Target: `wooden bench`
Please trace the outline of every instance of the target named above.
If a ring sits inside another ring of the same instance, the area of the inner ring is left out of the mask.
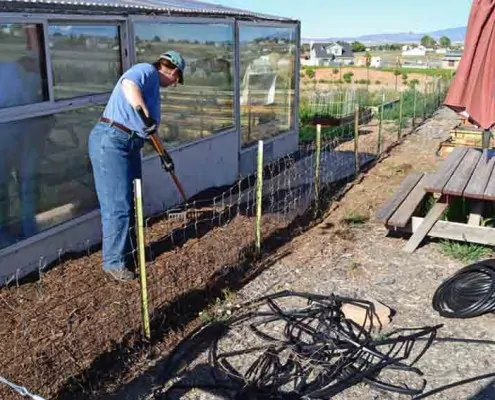
[[[383,223],[388,226],[405,227],[416,210],[423,200],[426,195],[425,186],[431,180],[431,175],[420,172],[412,172],[404,179],[390,200],[382,207],[376,213],[375,219]]]
[[[481,151],[465,147],[459,147],[454,149],[434,173],[426,174],[419,172],[413,172],[406,177],[390,200],[376,213],[376,219],[384,223],[388,228],[404,230],[413,233],[403,250],[413,252],[427,235],[447,239],[465,241],[495,246],[495,228],[480,226],[482,218],[485,201],[495,201],[495,157],[488,161],[483,157]],[[453,222],[440,220],[450,204],[452,199],[457,197],[468,200],[471,210],[466,223]],[[414,216],[426,195],[433,199],[432,206],[424,217]]]

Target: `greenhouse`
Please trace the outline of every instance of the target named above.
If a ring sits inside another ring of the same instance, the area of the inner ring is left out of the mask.
[[[300,21],[188,0],[95,0],[91,2],[30,0],[24,1],[0,1],[0,127],[3,139],[0,143],[2,155],[0,179],[0,276],[4,282],[15,277],[21,277],[69,251],[80,252],[100,242],[100,219],[87,147],[89,132],[100,116],[115,84],[124,71],[138,62],[153,62],[160,53],[172,49],[181,52],[186,59],[185,84],[162,90],[162,121],[159,134],[175,163],[177,175],[189,197],[208,188],[230,185],[255,171],[258,140],[264,140],[264,159],[266,163],[298,149],[298,108]],[[146,215],[154,215],[179,203],[181,199],[169,176],[164,173],[156,154],[149,144],[143,149],[143,196]]]

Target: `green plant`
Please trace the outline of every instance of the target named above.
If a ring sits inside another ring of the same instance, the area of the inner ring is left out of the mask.
[[[460,242],[448,240],[443,240],[445,241],[441,241],[440,246],[442,253],[450,257],[463,262],[474,262],[482,258],[488,257],[493,251],[488,247],[474,243]]]
[[[344,220],[345,223],[350,224],[362,224],[366,222],[369,218],[366,216],[357,211],[351,211],[353,212],[346,213]]]
[[[333,68],[333,74],[338,74],[339,73],[339,69],[337,68]]]
[[[413,80],[409,81],[408,86],[413,89],[419,84],[419,80],[417,79],[411,79]]]
[[[233,304],[235,300],[235,293],[227,288],[222,291],[222,295],[220,297],[216,298],[214,303],[209,306],[205,311],[199,313],[200,321],[204,324],[217,321],[225,321],[231,316],[232,312]]]
[[[345,81],[347,83],[351,83],[352,79],[353,75],[354,76],[353,72],[348,72],[343,75],[344,82]]]
[[[315,76],[315,71],[312,67],[306,69],[306,74],[309,79],[313,79]]]
[[[408,74],[404,72],[402,74],[402,78],[405,82],[408,78]]]

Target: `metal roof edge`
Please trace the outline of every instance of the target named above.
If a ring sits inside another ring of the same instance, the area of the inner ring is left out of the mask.
[[[55,9],[62,12],[79,14],[83,13],[87,14],[101,12],[114,14],[135,15],[169,15],[200,16],[233,17],[241,19],[294,23],[301,23],[296,19],[253,12],[246,10],[220,6],[221,5],[211,4],[212,9],[191,8],[168,6],[164,3],[165,7],[158,7],[151,5],[145,5],[117,2],[110,0],[106,2],[97,2],[73,0],[0,0],[0,11],[5,12],[34,12],[32,13],[47,11],[53,12]],[[209,3],[197,2],[206,6]]]

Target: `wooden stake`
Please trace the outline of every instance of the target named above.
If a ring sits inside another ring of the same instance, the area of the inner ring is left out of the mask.
[[[138,259],[140,274],[141,302],[142,319],[144,335],[149,341],[151,335],[150,330],[148,298],[146,276],[145,242],[144,235],[144,224],[142,198],[142,194],[141,179],[135,179],[134,182],[135,206],[136,212],[136,221],[137,245]]]
[[[261,139],[258,143],[257,166],[256,192],[256,220],[255,241],[256,251],[259,256],[261,253],[261,228],[262,206],[262,197],[263,175],[263,142]]]
[[[355,122],[354,143],[355,163],[355,174],[358,175],[360,170],[359,155],[358,141],[359,135],[359,105],[355,105]]]
[[[318,208],[319,197],[319,193],[320,167],[321,142],[321,125],[317,123],[316,130],[316,149],[315,158],[316,156],[315,163],[315,199],[316,207]]]

